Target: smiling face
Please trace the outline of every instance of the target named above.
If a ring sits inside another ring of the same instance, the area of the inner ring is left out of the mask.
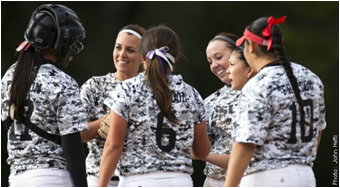
[[[232,50],[226,46],[226,41],[216,40],[209,43],[206,50],[207,59],[210,65],[211,72],[215,75],[223,82],[227,84],[230,84],[229,76],[226,72],[229,66],[229,60]]]
[[[142,59],[140,54],[138,53],[139,49],[140,39],[135,36],[136,35],[131,35],[127,33],[122,33],[117,36],[117,37],[115,46],[113,52],[113,58],[115,66],[117,70],[118,71],[114,75],[120,80],[124,80],[138,75],[138,71],[141,64]]]
[[[226,72],[229,74],[229,78],[231,83],[231,86],[233,90],[241,90],[246,83],[247,83],[251,76],[252,75],[251,68],[246,66],[244,61],[239,58],[240,55],[239,52],[233,51],[230,57],[229,66],[229,67]]]

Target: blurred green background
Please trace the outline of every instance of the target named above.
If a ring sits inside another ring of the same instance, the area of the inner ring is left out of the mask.
[[[272,15],[276,18],[286,15],[286,22],[280,25],[283,31],[288,58],[292,61],[306,66],[318,75],[324,83],[325,93],[327,127],[323,133],[318,155],[313,168],[317,182],[317,186],[326,187],[334,186],[338,187],[338,166],[339,97],[339,1],[306,1],[302,2],[286,1],[282,2],[278,1],[256,1],[252,2],[242,1],[231,2],[227,1],[212,1],[208,2],[202,1],[164,1],[160,2],[154,1],[144,1],[140,2],[128,1],[83,1],[64,1],[60,2],[44,1],[23,2],[17,1],[1,1],[1,78],[9,66],[16,61],[15,52],[16,47],[24,40],[23,35],[29,21],[31,14],[39,5],[47,3],[57,3],[65,5],[74,10],[82,21],[86,31],[86,37],[83,41],[85,48],[70,64],[68,69],[80,86],[92,76],[101,75],[115,71],[112,56],[115,39],[119,30],[127,24],[138,24],[146,28],[163,23],[171,27],[178,35],[182,45],[182,52],[187,59],[181,58],[174,72],[182,75],[185,81],[197,89],[204,98],[223,86],[219,79],[214,76],[210,71],[205,52],[208,41],[218,33],[224,31],[233,33],[241,36],[246,26],[259,17]],[[6,162],[7,154],[6,146],[7,142],[6,132],[2,123],[1,134],[1,186],[8,186],[9,167]],[[202,186],[205,178],[203,174],[204,162],[194,161],[195,172],[192,176],[194,181],[194,186]]]

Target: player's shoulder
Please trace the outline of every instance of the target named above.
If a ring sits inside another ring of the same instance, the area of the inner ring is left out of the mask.
[[[184,94],[188,97],[190,97],[193,99],[202,98],[200,94],[195,87],[194,87],[188,83],[184,81],[182,75],[178,74],[176,75],[172,75],[170,78],[171,82],[170,83],[170,88],[173,92],[177,92],[186,93]]]
[[[172,78],[172,80],[173,84],[171,85],[174,85],[177,90],[181,90],[187,93],[188,94],[199,95],[199,93],[195,87],[188,83],[184,81],[182,75],[174,75]]]
[[[72,79],[74,78],[67,73],[54,65],[49,63],[44,63],[46,64],[42,64],[39,69],[39,72],[44,75],[44,77],[48,79],[48,77],[55,79],[61,78]],[[45,77],[46,75],[47,77]]]
[[[13,64],[6,70],[6,71],[3,77],[2,78],[2,82],[9,79],[12,79],[13,75],[17,62]]]
[[[147,92],[147,87],[145,87],[146,83],[144,75],[144,72],[143,72],[141,73],[140,73],[136,76],[122,81],[116,84],[115,90],[119,91],[123,90],[124,91],[139,91],[137,92],[130,93],[130,92],[124,94],[131,96],[138,97],[140,96],[138,96],[140,93]],[[137,96],[134,96],[135,95]]]
[[[292,68],[295,76],[298,77],[302,77],[306,79],[311,79],[315,82],[319,83],[319,84],[323,85],[323,84],[319,76],[314,73],[313,71],[306,67],[300,64],[299,64],[292,62],[291,65]]]
[[[140,73],[136,76],[131,78],[129,78],[121,82],[121,85],[125,87],[131,87],[133,85],[134,87],[138,86],[137,87],[145,84],[145,74],[146,73],[142,72]]]
[[[113,73],[110,73],[110,72],[104,75],[92,76],[90,77],[92,78],[87,79],[86,82],[89,83],[93,83],[93,82],[97,83],[101,83],[107,81],[111,81],[115,79],[116,79],[116,78]]]
[[[39,69],[38,73],[36,77],[36,81],[34,82],[39,82],[46,83],[48,84],[50,88],[59,88],[63,89],[68,88],[72,88],[72,90],[77,89],[79,89],[79,86],[75,79],[70,75],[66,72],[55,66],[51,64],[43,64]]]
[[[220,96],[229,92],[230,89],[231,91],[231,87],[229,87],[226,85],[224,85],[224,86],[220,88],[206,97],[204,100],[206,102],[213,101],[213,100],[218,98]]]

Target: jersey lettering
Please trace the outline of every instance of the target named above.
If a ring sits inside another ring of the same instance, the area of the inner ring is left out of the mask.
[[[185,102],[185,93],[183,92],[175,92],[177,91],[173,92],[173,97],[172,101],[175,103],[178,103]]]
[[[32,86],[33,91],[38,92],[36,93],[41,93],[42,89],[42,84],[38,83],[33,83]]]
[[[10,130],[10,138],[8,138],[12,141],[23,141],[32,140],[32,138],[29,134],[29,128],[23,125],[24,126],[18,125],[16,126],[13,121]],[[30,117],[27,118],[30,118],[32,114],[33,110],[33,108],[29,108],[27,105],[28,109],[29,110],[25,113]],[[20,128],[18,127],[22,127],[21,130],[19,130]],[[31,102],[30,100],[27,102]],[[26,109],[26,106],[25,107]]]

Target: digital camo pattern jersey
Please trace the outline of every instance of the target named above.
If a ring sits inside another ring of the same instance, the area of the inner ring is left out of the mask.
[[[229,155],[231,151],[232,147],[232,133],[233,129],[232,124],[232,119],[235,114],[234,108],[238,105],[238,97],[241,91],[236,91],[232,90],[230,86],[225,85],[225,86],[210,95],[204,100],[206,108],[207,114],[207,119],[208,135],[212,145],[210,153],[221,155]],[[204,170],[204,174],[209,177],[216,180],[221,181],[225,181],[226,170],[208,162],[206,162],[206,166]]]
[[[299,106],[295,97],[294,92],[284,70],[281,66],[268,66],[259,71],[256,76],[249,80],[247,84],[243,87],[239,105],[239,115],[235,120],[238,124],[236,135],[236,142],[252,143],[257,145],[256,149],[246,173],[249,173],[257,171],[284,167],[290,164],[306,164],[312,166],[317,154],[316,150],[318,131],[325,129],[326,125],[325,119],[324,88],[322,82],[316,75],[306,68],[293,62],[291,65],[294,73],[297,79],[304,105],[303,108],[306,115],[307,122],[313,121],[312,128],[300,122],[300,117]]]
[[[30,99],[33,103],[35,109],[30,109],[24,113],[28,114],[32,113],[30,121],[41,129],[51,134],[58,135],[66,135],[86,130],[88,129],[85,112],[80,98],[78,85],[74,79],[56,67],[50,64],[43,64],[40,68],[29,92]],[[63,155],[62,147],[52,142],[41,137],[26,127],[22,124],[17,124],[15,121],[8,131],[8,157],[7,162],[10,166],[11,174],[17,175],[27,170],[40,168],[59,169],[66,169],[67,165],[66,160]],[[3,122],[8,116],[8,109],[9,93],[16,63],[7,70],[1,82],[1,117]]]
[[[121,83],[114,75],[113,73],[109,73],[102,76],[97,76],[93,77],[88,80],[81,86],[80,90],[81,94],[81,98],[87,114],[87,121],[93,121],[104,117],[104,115],[108,112],[109,108],[104,104],[104,100],[108,97],[109,93],[115,89],[117,84]],[[96,137],[87,143],[88,150],[88,154],[86,160],[87,175],[95,176],[99,177],[99,171],[103,148],[106,140],[97,135]]]
[[[150,87],[145,85],[144,73],[140,73],[138,76],[123,82],[117,86],[116,92],[112,92],[105,104],[128,122],[128,128],[125,140],[123,152],[117,166],[118,174],[122,176],[141,174],[157,171],[182,172],[192,174],[193,170],[190,150],[192,146],[194,135],[194,126],[205,121],[205,111],[204,102],[197,90],[185,83],[182,79],[181,75],[174,75],[170,76],[170,88],[173,92],[172,111],[179,120],[181,125],[174,125],[162,115]]]

